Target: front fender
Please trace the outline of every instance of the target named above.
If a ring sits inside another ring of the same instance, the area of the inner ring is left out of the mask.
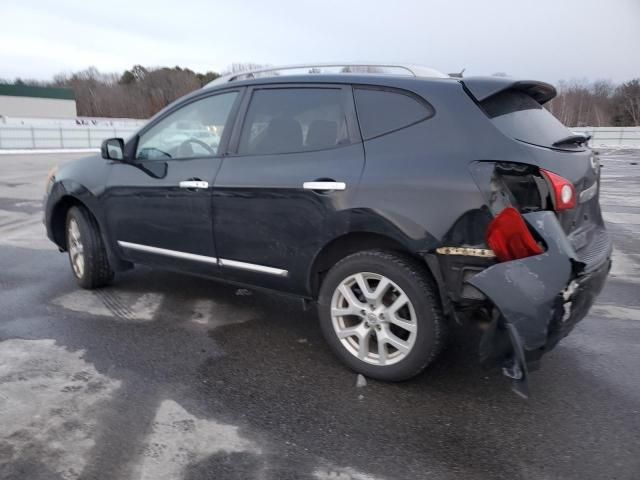
[[[98,198],[87,188],[75,180],[64,179],[57,182],[52,186],[45,203],[45,210],[44,221],[48,237],[63,251],[66,247],[64,242],[56,233],[56,222],[64,221],[64,218],[60,218],[59,208],[69,208],[67,202],[71,204],[82,205],[97,221],[111,267],[117,271],[123,271],[131,268],[131,264],[122,260],[117,254],[107,230],[103,212]]]
[[[64,179],[58,181],[52,185],[45,202],[44,221],[49,238],[55,242],[61,247],[65,245],[60,245],[54,234],[57,210],[65,201],[82,204],[96,219],[103,232],[103,220],[99,206],[98,199],[94,196],[90,190],[75,180],[68,179]]]

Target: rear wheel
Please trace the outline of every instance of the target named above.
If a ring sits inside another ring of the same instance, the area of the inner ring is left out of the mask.
[[[66,238],[68,254],[72,271],[78,283],[83,288],[92,289],[108,285],[113,279],[114,273],[109,264],[105,248],[95,219],[83,207],[73,207],[67,212],[66,229]]]
[[[340,359],[354,370],[370,377],[384,380],[397,381],[407,379],[421,372],[438,354],[444,343],[444,324],[442,312],[436,297],[433,282],[425,268],[411,258],[384,251],[366,251],[351,255],[340,261],[330,270],[322,284],[319,301],[319,314],[323,333],[329,344]]]

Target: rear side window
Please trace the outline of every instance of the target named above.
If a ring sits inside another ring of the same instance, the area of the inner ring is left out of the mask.
[[[310,151],[332,148],[349,142],[343,92],[340,88],[278,88],[257,90],[253,93],[243,126],[238,150],[238,154],[277,154]]]
[[[432,107],[426,103],[407,93],[390,90],[356,87],[354,91],[357,113],[363,139],[367,140],[408,126],[431,117],[434,113]]]
[[[572,135],[568,129],[538,102],[526,93],[511,89],[507,89],[482,101],[480,105],[498,129],[508,136],[515,139],[536,145],[550,147],[555,142]]]

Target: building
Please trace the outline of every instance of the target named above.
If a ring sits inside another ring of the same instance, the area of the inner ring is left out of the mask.
[[[77,113],[74,93],[72,89],[66,88],[38,87],[19,84],[0,84],[0,117],[76,117]]]

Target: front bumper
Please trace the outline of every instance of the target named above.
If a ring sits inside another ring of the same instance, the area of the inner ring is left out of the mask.
[[[513,379],[515,391],[524,396],[528,396],[527,383],[528,371],[536,368],[542,355],[553,348],[588,312],[604,285],[611,263],[611,243],[607,236],[606,253],[598,265],[586,265],[580,260],[566,236],[553,212],[534,212],[523,215],[529,224],[546,243],[547,249],[543,254],[494,265],[472,277],[466,281],[482,292],[495,306],[493,318],[481,341],[480,350],[481,359],[485,363],[502,365],[504,374]]]

